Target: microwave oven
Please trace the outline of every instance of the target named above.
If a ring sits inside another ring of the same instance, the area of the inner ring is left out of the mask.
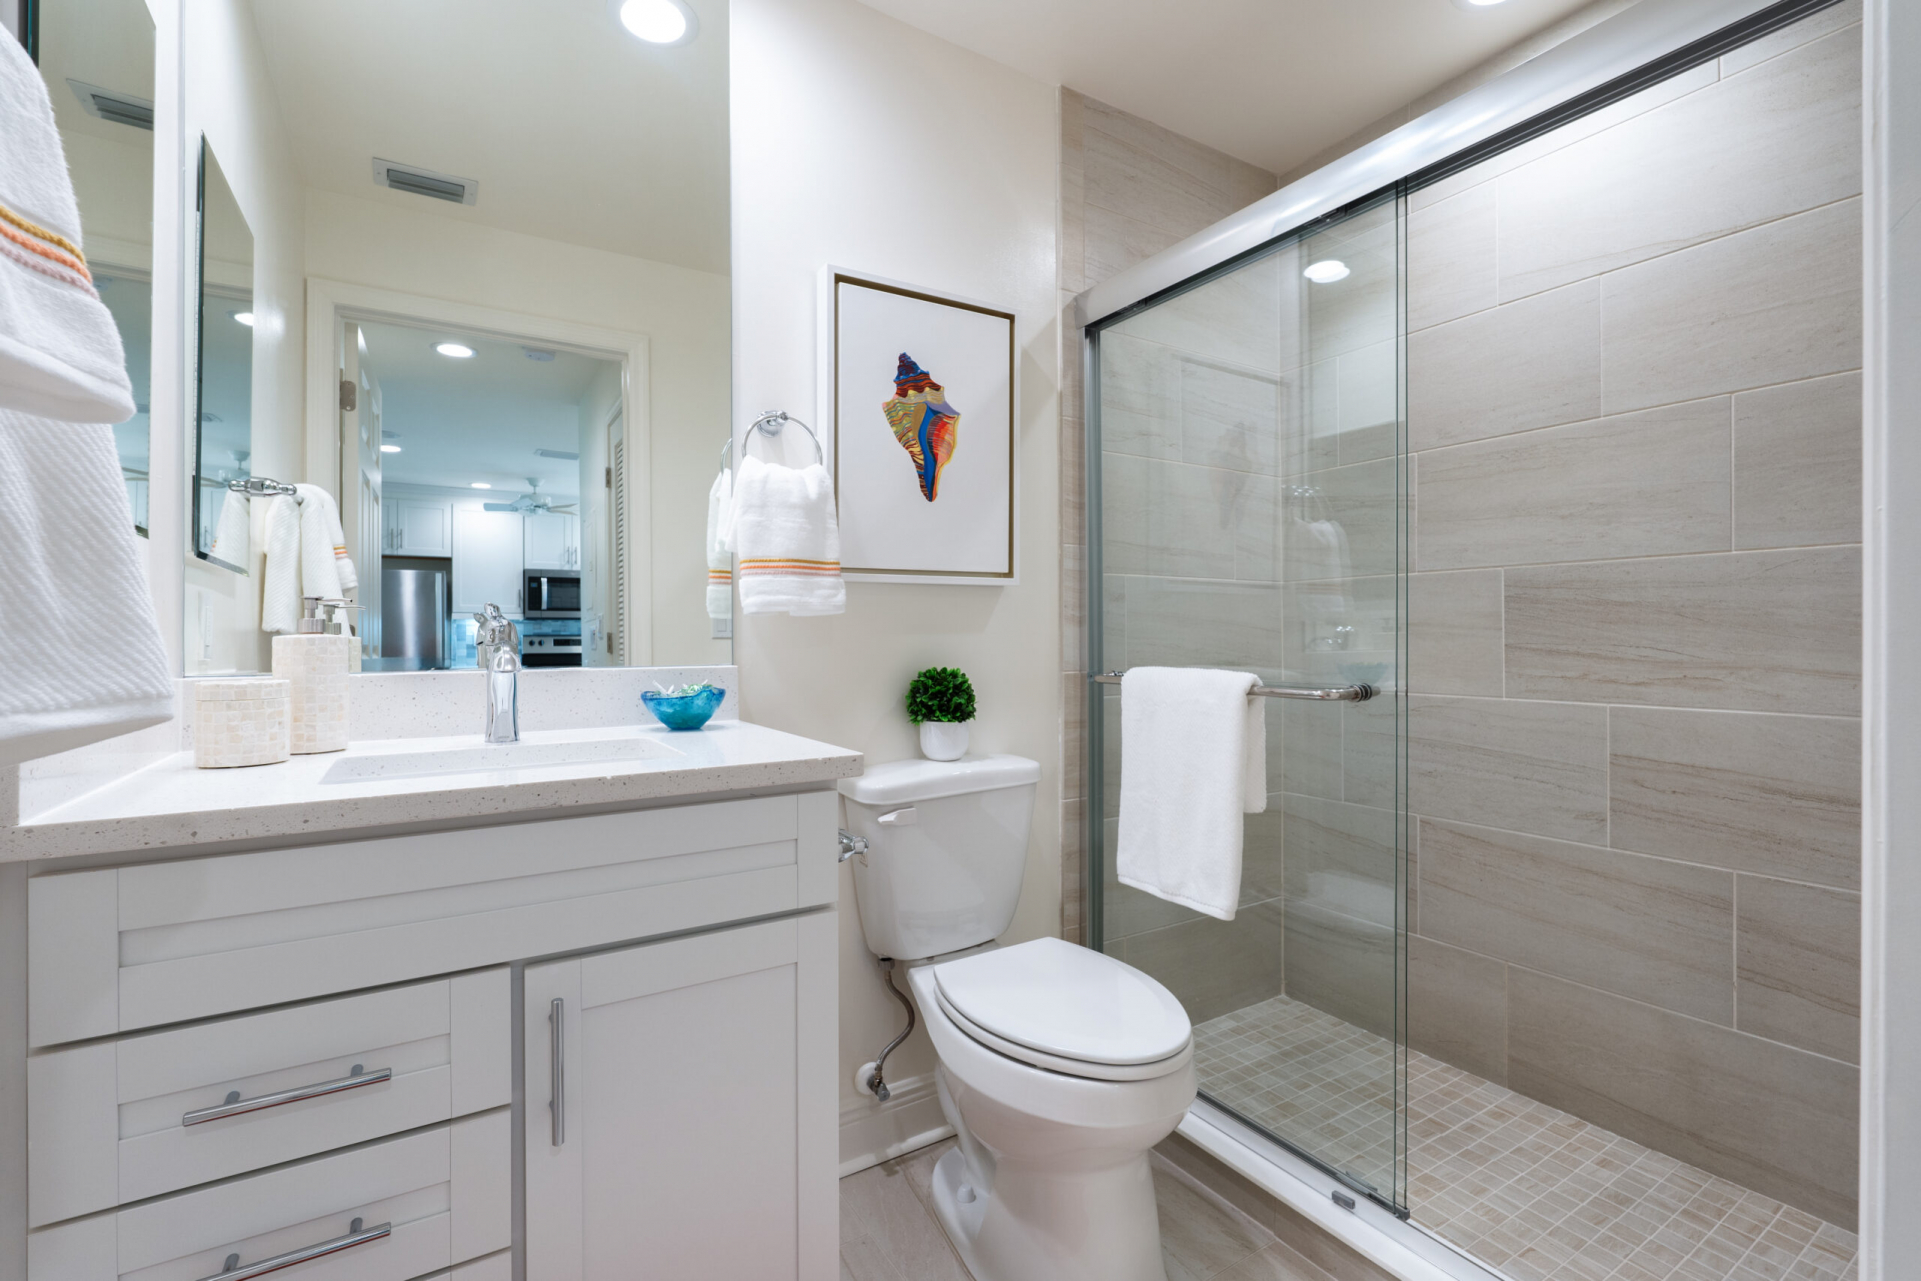
[[[528,618],[579,618],[581,614],[581,577],[577,574],[558,574],[535,571],[525,573],[524,615]]]

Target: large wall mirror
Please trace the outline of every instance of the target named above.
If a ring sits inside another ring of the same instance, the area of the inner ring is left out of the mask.
[[[472,667],[474,612],[493,603],[516,620],[527,666],[694,665],[731,662],[731,617],[708,606],[707,501],[730,422],[727,8],[724,0],[558,0],[529,9],[521,0],[187,0],[184,11],[184,130],[200,147],[198,291],[194,505],[183,606],[187,674],[245,673],[269,667],[272,634],[289,623],[287,595],[341,595],[365,671]],[[288,551],[282,508],[339,542],[331,573],[307,545]]]

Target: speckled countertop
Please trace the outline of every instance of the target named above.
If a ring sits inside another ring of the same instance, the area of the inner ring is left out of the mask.
[[[671,732],[658,725],[528,732],[504,758],[495,748],[467,759],[484,767],[447,771],[448,753],[471,754],[483,748],[479,735],[358,741],[343,752],[294,757],[286,763],[234,769],[195,769],[191,752],[176,753],[108,785],[54,807],[0,834],[0,862],[194,847],[384,829],[471,825],[485,816],[544,816],[575,807],[616,807],[682,797],[822,785],[862,773],[862,754],[745,722],[716,720],[700,731]],[[599,753],[602,759],[565,759]]]

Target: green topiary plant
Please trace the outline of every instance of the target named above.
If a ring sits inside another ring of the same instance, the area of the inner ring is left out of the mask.
[[[976,713],[975,693],[969,678],[960,669],[935,667],[923,670],[911,682],[905,699],[910,722],[917,725],[927,722],[961,723],[973,720]]]

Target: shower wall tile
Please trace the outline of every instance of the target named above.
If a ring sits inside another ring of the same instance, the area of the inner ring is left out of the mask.
[[[1180,361],[1181,459],[1188,463],[1237,471],[1277,475],[1280,469],[1281,381],[1273,375],[1243,373],[1190,357]]]
[[[1143,576],[1126,580],[1124,662],[1114,664],[1118,668],[1146,664],[1245,668],[1248,655],[1271,652],[1280,624],[1280,588],[1276,585]]]
[[[1428,937],[1712,1022],[1733,1025],[1733,877],[1725,872],[1571,843],[1423,818],[1421,822],[1421,931]]]
[[[1512,968],[1509,974],[1508,1087],[1847,1228],[1855,1223],[1858,1073],[1850,1065],[1547,976]]]
[[[1342,773],[1344,709],[1340,704],[1269,699],[1267,712],[1268,738],[1268,777],[1270,790],[1283,790],[1339,801],[1342,793]]]
[[[1420,205],[1408,218],[1406,279],[1408,328],[1413,332],[1495,306],[1498,301],[1496,243],[1496,183],[1485,182],[1442,201]]]
[[[1732,507],[1730,397],[1719,397],[1432,451],[1421,456],[1425,500],[1419,530],[1421,566],[1429,570],[1676,554],[1730,549]]]
[[[1244,820],[1244,838],[1242,883],[1237,902],[1242,909],[1258,903],[1285,897],[1285,796],[1270,795],[1265,813],[1247,815]]]
[[[1518,167],[1498,180],[1499,293],[1504,302],[1564,285],[1853,196],[1860,192],[1859,36],[1851,32],[1831,35]],[[1767,146],[1730,145],[1731,137],[1765,135]]]
[[[1125,938],[1115,950],[1121,960],[1145,971],[1168,987],[1182,1003],[1192,1021],[1201,1022],[1284,993],[1284,922],[1280,903],[1262,903],[1239,912],[1231,923],[1204,917]]]
[[[1825,714],[1853,712],[1860,703],[1860,551],[1846,547],[1674,557],[1506,570],[1505,579],[1507,693],[1514,697]]]
[[[1603,845],[1607,840],[1608,780],[1607,709],[1591,705],[1496,699],[1414,696],[1409,699],[1409,807],[1418,814]],[[1371,752],[1377,758],[1392,750],[1392,723],[1382,720],[1369,727],[1377,732],[1347,754],[1351,771]],[[1392,770],[1375,767],[1376,776],[1392,780]]]
[[[1318,490],[1318,498],[1294,509],[1298,517],[1283,532],[1284,576],[1291,584],[1313,580],[1342,580],[1358,576],[1393,575],[1399,567],[1398,505],[1399,469],[1393,457],[1326,469],[1299,479]],[[1342,534],[1342,546],[1330,546],[1326,541],[1313,539],[1299,524],[1304,520],[1336,522]]]
[[[1102,449],[1108,453],[1172,459],[1180,456],[1180,360],[1176,350],[1119,331],[1102,336],[1100,395]]]
[[[1602,413],[1602,286],[1591,280],[1410,334],[1407,344],[1411,403],[1409,429],[1411,448],[1421,450],[1597,417]]]
[[[1289,794],[1277,802],[1283,809],[1287,845],[1286,886],[1289,897],[1320,902],[1352,915],[1364,916],[1378,923],[1392,921],[1396,876],[1396,816],[1392,810]]]
[[[1420,694],[1499,696],[1503,694],[1502,575],[1499,569],[1413,574],[1408,582],[1410,620],[1419,620],[1419,626],[1409,627],[1407,687]]]
[[[1836,31],[1860,23],[1862,19],[1862,0],[1844,1],[1735,49],[1721,56],[1719,62],[1722,76],[1729,76]]]
[[[1737,1026],[1742,1030],[1852,1063],[1859,1061],[1859,1030],[1861,895],[1748,876],[1737,877]]]
[[[1610,273],[1604,280],[1603,355],[1606,411],[1613,413],[1845,371],[1860,366],[1861,206],[1856,197]]]
[[[1157,464],[1151,460],[1124,453],[1107,452],[1103,454],[1100,506],[1103,572],[1112,575],[1142,574],[1149,571],[1150,472]]]
[[[1188,168],[1174,162],[1163,148],[1140,136],[1138,127],[1115,127],[1117,119],[1095,110],[1084,120],[1082,165],[1085,198],[1089,205],[1125,212],[1136,219],[1171,232],[1182,227],[1206,225],[1218,218],[1219,189],[1225,186],[1225,172],[1196,174],[1190,166],[1202,153],[1187,157]]]
[[[1502,962],[1417,935],[1408,938],[1408,1046],[1416,1052],[1427,1054],[1500,1085],[1506,1083],[1507,966]]]
[[[1610,711],[1610,837],[1614,847],[1845,889],[1860,888],[1860,721],[1851,717],[1814,717],[1617,706]]]
[[[1742,393],[1734,398],[1734,437],[1735,547],[1741,548],[1778,547],[1861,541],[1861,398],[1859,373],[1847,373]]]
[[[1279,302],[1282,296],[1278,264],[1270,258],[1143,312],[1114,327],[1142,339],[1255,374],[1279,374],[1301,362],[1292,342],[1283,350]]]
[[[1067,672],[1062,675],[1060,712],[1062,740],[1061,790],[1064,798],[1077,799],[1085,796],[1087,676],[1082,672]]]
[[[1392,1037],[1395,1033],[1398,969],[1393,927],[1319,908],[1317,904],[1289,898],[1286,905],[1285,954],[1286,994],[1378,1036]]]
[[[1062,547],[1061,568],[1061,585],[1063,610],[1061,667],[1063,671],[1084,671],[1087,665],[1086,647],[1086,607],[1087,579],[1086,548],[1078,543],[1064,543]]]
[[[1208,579],[1235,579],[1236,549],[1243,525],[1259,518],[1250,507],[1250,474],[1172,462],[1148,461],[1144,500],[1147,572],[1154,576]],[[1268,529],[1272,529],[1272,493],[1265,513]]]

